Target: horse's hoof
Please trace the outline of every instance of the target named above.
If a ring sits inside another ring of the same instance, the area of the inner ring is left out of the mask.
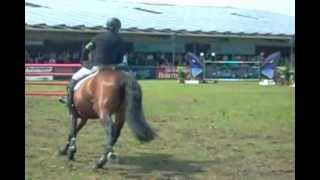
[[[76,152],[76,147],[74,146],[70,146],[68,150],[67,151],[68,160],[74,161],[74,156]]]
[[[118,163],[118,157],[115,153],[111,152],[109,152],[107,156],[108,162],[109,163]]]
[[[74,156],[75,152],[71,151],[68,151],[67,155],[68,157],[69,162],[70,161],[74,161],[75,160]]]
[[[93,170],[97,170],[102,168],[104,166],[102,165],[97,163],[97,164],[94,165]]]
[[[104,161],[100,161],[102,160],[99,161],[95,164],[94,169],[100,169],[104,167],[102,166],[104,166],[106,162]]]
[[[95,167],[93,168],[96,169],[103,168],[103,167],[106,163],[107,161],[107,159],[104,154],[96,163]]]
[[[71,161],[75,161],[75,159],[73,155],[68,155],[68,160]]]
[[[68,153],[68,160],[71,161],[75,161],[74,154],[75,153]]]

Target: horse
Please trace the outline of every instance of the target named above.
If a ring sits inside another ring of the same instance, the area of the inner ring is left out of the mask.
[[[73,96],[74,104],[74,108],[70,108],[70,117],[71,125],[70,131],[66,145],[59,149],[59,155],[67,155],[68,160],[73,160],[76,152],[76,137],[79,132],[85,125],[89,119],[99,119],[106,131],[107,139],[106,137],[107,144],[105,148],[105,152],[97,162],[94,168],[102,168],[108,160],[113,160],[117,157],[113,151],[113,146],[115,145],[126,120],[135,137],[139,140],[145,142],[149,142],[157,136],[145,119],[142,102],[142,90],[136,79],[129,74],[124,72],[118,71],[108,68],[98,70],[97,74],[85,80],[76,91]],[[112,115],[115,115],[115,120],[112,119]]]

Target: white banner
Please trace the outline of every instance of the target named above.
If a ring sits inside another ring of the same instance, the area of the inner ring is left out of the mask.
[[[26,67],[25,70],[25,72],[34,73],[42,72],[43,73],[49,73],[53,71],[53,67]]]
[[[29,45],[32,46],[30,45],[39,46],[43,46],[44,45],[43,41],[25,41],[25,45]]]
[[[53,72],[53,67],[26,67],[25,70],[26,73],[49,73]],[[53,80],[53,76],[26,76],[25,79],[28,80],[34,81],[41,80]]]
[[[36,81],[49,80],[53,80],[53,76],[29,76],[25,77],[25,80],[30,81]]]

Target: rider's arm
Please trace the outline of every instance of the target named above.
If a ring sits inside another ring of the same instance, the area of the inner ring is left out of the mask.
[[[94,42],[92,41],[91,41],[83,48],[80,61],[83,62],[81,61],[85,61],[89,59],[90,58],[87,58],[90,51],[94,50],[95,46]]]
[[[124,41],[122,41],[120,51],[120,55],[122,58],[122,62],[123,64],[127,64],[128,58],[127,60],[129,51],[128,46],[128,44]]]

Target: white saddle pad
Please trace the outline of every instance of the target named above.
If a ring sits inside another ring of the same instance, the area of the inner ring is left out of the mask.
[[[81,85],[82,84],[88,79],[96,75],[98,72],[96,72],[84,78],[78,82],[74,88],[74,91],[76,91]]]

